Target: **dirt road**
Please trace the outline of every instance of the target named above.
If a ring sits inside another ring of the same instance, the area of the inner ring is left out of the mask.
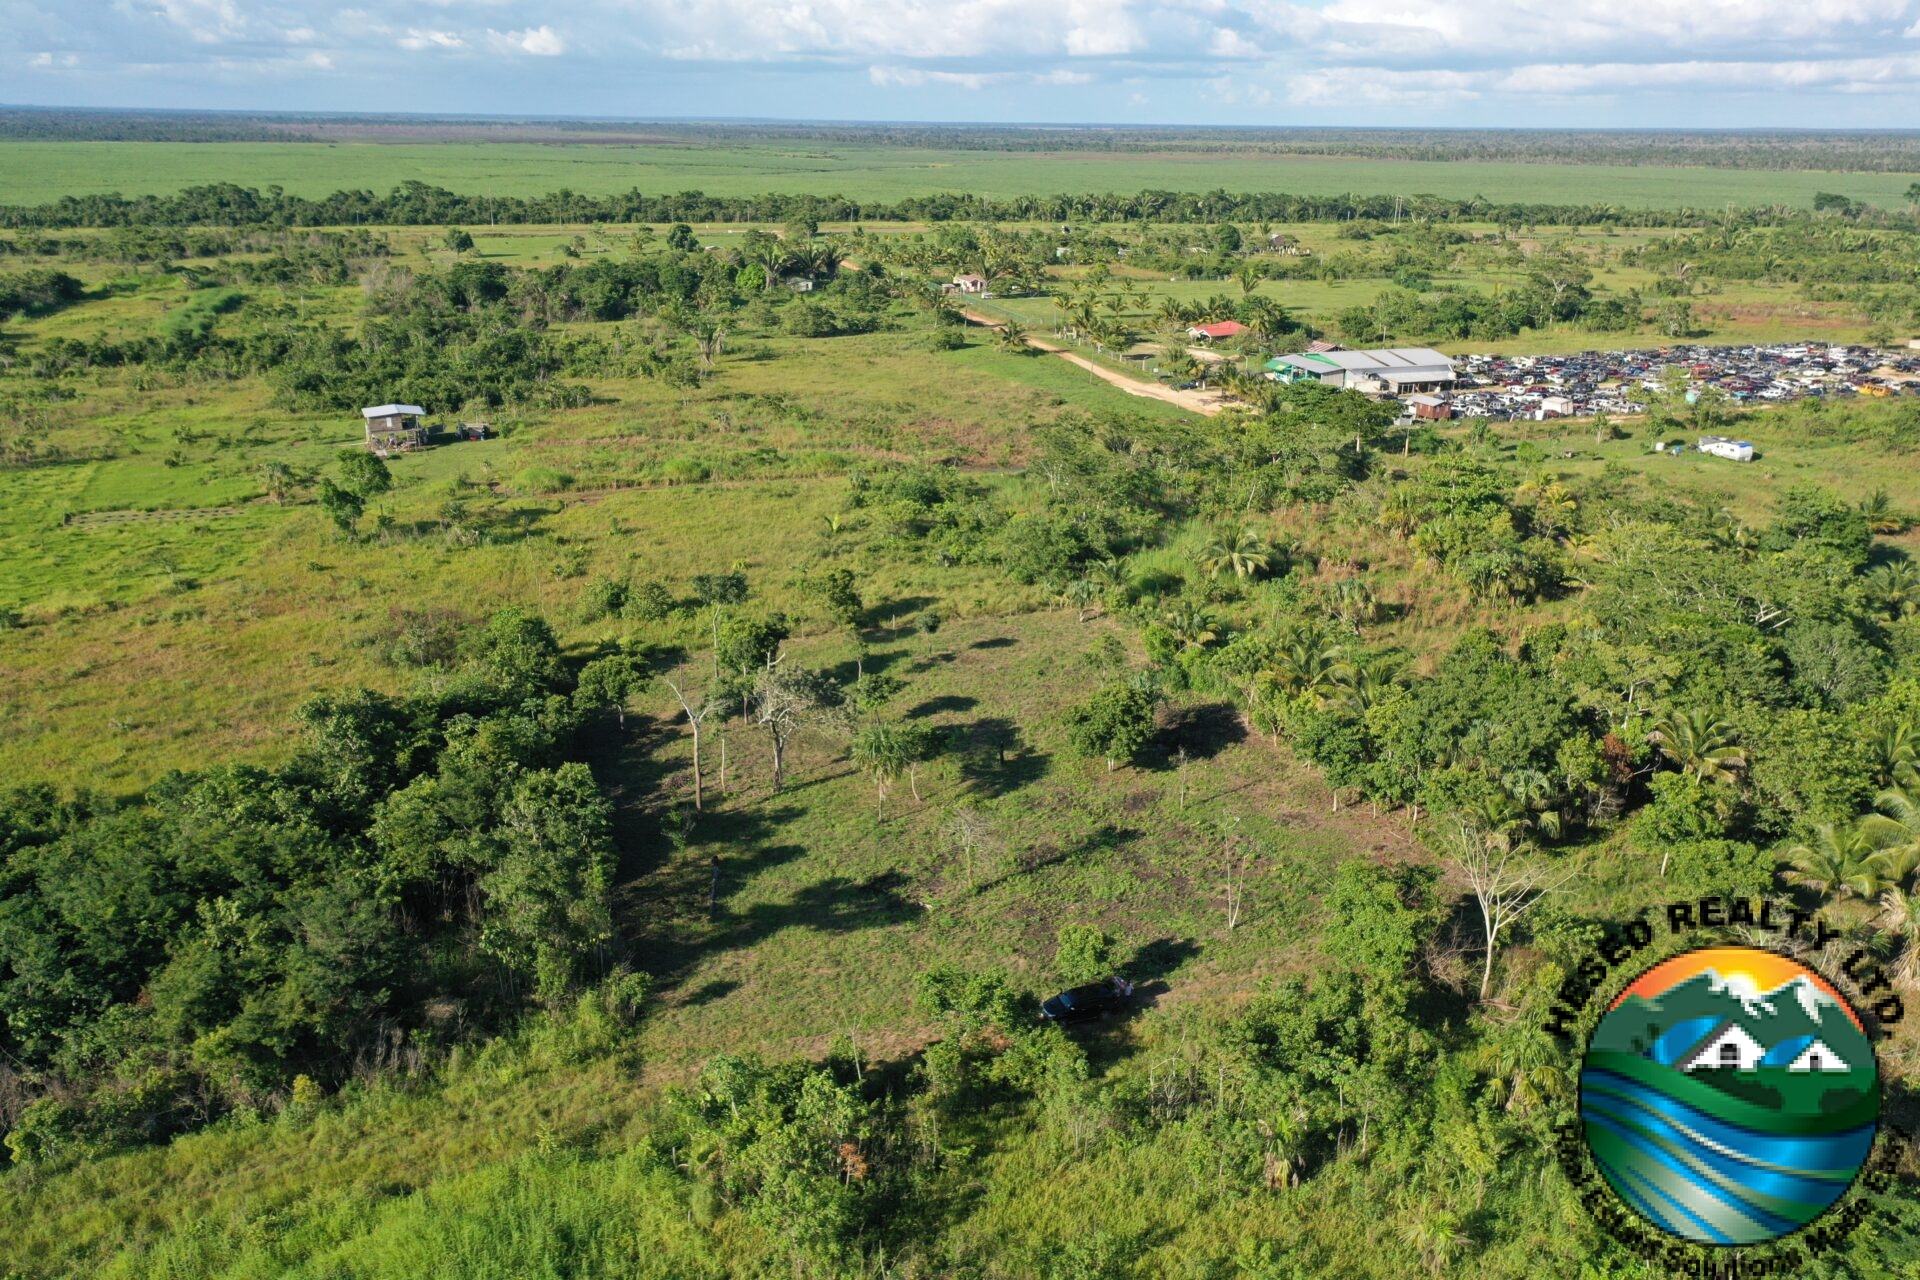
[[[1220,413],[1228,401],[1219,393],[1194,390],[1182,391],[1154,382],[1144,382],[1098,364],[1049,341],[1029,335],[1025,339],[1028,345],[1038,350],[1052,354],[1087,371],[1128,394],[1163,401],[1194,412],[1210,416]],[[978,312],[963,309],[961,314],[972,323],[990,328],[1001,328],[1003,322]]]

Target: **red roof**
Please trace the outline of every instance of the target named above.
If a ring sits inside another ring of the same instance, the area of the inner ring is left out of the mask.
[[[1229,320],[1203,325],[1193,326],[1189,332],[1198,334],[1211,338],[1221,338],[1234,336],[1247,332],[1247,327],[1236,321]]]

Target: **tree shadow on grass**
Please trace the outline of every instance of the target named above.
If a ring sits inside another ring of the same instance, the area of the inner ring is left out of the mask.
[[[1004,717],[987,717],[954,728],[954,748],[960,759],[960,773],[963,787],[974,794],[990,798],[1004,796],[1036,782],[1051,770],[1051,757],[1031,750],[1024,742],[1018,726]]]
[[[1237,709],[1228,702],[1212,702],[1178,708],[1157,735],[1156,744],[1160,749],[1152,755],[1156,771],[1174,767],[1177,752],[1183,750],[1188,761],[1212,759],[1228,747],[1244,742],[1247,736],[1245,726]]]
[[[1164,992],[1167,976],[1200,954],[1201,948],[1195,940],[1163,937],[1139,946],[1120,967],[1138,983],[1154,985]]]
[[[680,1002],[682,1006],[698,1007],[713,1003],[738,989],[742,984],[736,980],[724,979],[706,982],[685,995]]]
[[[922,701],[905,712],[905,719],[921,719],[945,712],[962,712],[970,710],[978,705],[978,699],[969,696],[959,695],[943,695]]]
[[[1015,637],[1003,636],[979,640],[968,646],[970,650],[995,650],[1016,646],[1019,642]]]
[[[870,633],[877,632],[884,639],[895,639],[914,630],[911,626],[895,627],[899,620],[937,603],[937,597],[920,595],[891,598],[871,605],[864,611],[862,630]]]

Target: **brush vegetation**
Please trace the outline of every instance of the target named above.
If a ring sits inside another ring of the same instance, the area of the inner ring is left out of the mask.
[[[1055,232],[977,225],[824,236],[804,217],[737,236],[719,227],[90,227],[21,235],[0,280],[0,764],[0,1122],[10,1214],[0,1268],[24,1276],[970,1276],[1647,1275],[1581,1208],[1552,1154],[1579,1065],[1543,1025],[1563,983],[1603,929],[1676,896],[1775,895],[1874,945],[1903,992],[1915,981],[1920,625],[1909,506],[1920,419],[1908,397],[1737,414],[1753,464],[1649,452],[1702,411],[1667,396],[1599,441],[1589,423],[1407,429],[1352,393],[1254,386],[1213,418],[1140,397],[969,324],[925,282],[994,258],[1035,293],[1079,290],[1163,272],[1193,228],[1089,227],[1062,260]],[[1554,246],[1514,228],[1385,227],[1309,246],[1339,279],[1254,263],[1287,334],[1341,329],[1309,291],[1421,265],[1531,278],[1516,337],[1584,344],[1589,316],[1537,309],[1556,263],[1671,278],[1680,259],[1773,290],[1796,270],[1897,299],[1898,228],[1864,229],[1858,254],[1822,256],[1826,223],[1792,218],[1729,238],[1690,226]],[[1137,1013],[1069,1032],[1037,1021],[1040,998],[1117,972],[1135,982]],[[1912,1269],[1910,1195],[1879,1204],[1900,1229],[1855,1235],[1833,1267],[1880,1277]],[[422,403],[438,443],[378,460],[361,448],[361,404]],[[1911,1123],[1913,1055],[1900,1028],[1879,1046],[1886,1116]],[[1497,865],[1533,888],[1489,912],[1486,882]],[[1236,269],[1250,258],[1219,235],[1202,254]]]

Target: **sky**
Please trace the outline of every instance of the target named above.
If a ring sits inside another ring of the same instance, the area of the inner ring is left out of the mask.
[[[389,0],[352,6],[313,0],[0,0],[0,103],[68,106],[838,120],[1278,125],[1910,128],[1920,122],[1920,0],[989,0]]]

